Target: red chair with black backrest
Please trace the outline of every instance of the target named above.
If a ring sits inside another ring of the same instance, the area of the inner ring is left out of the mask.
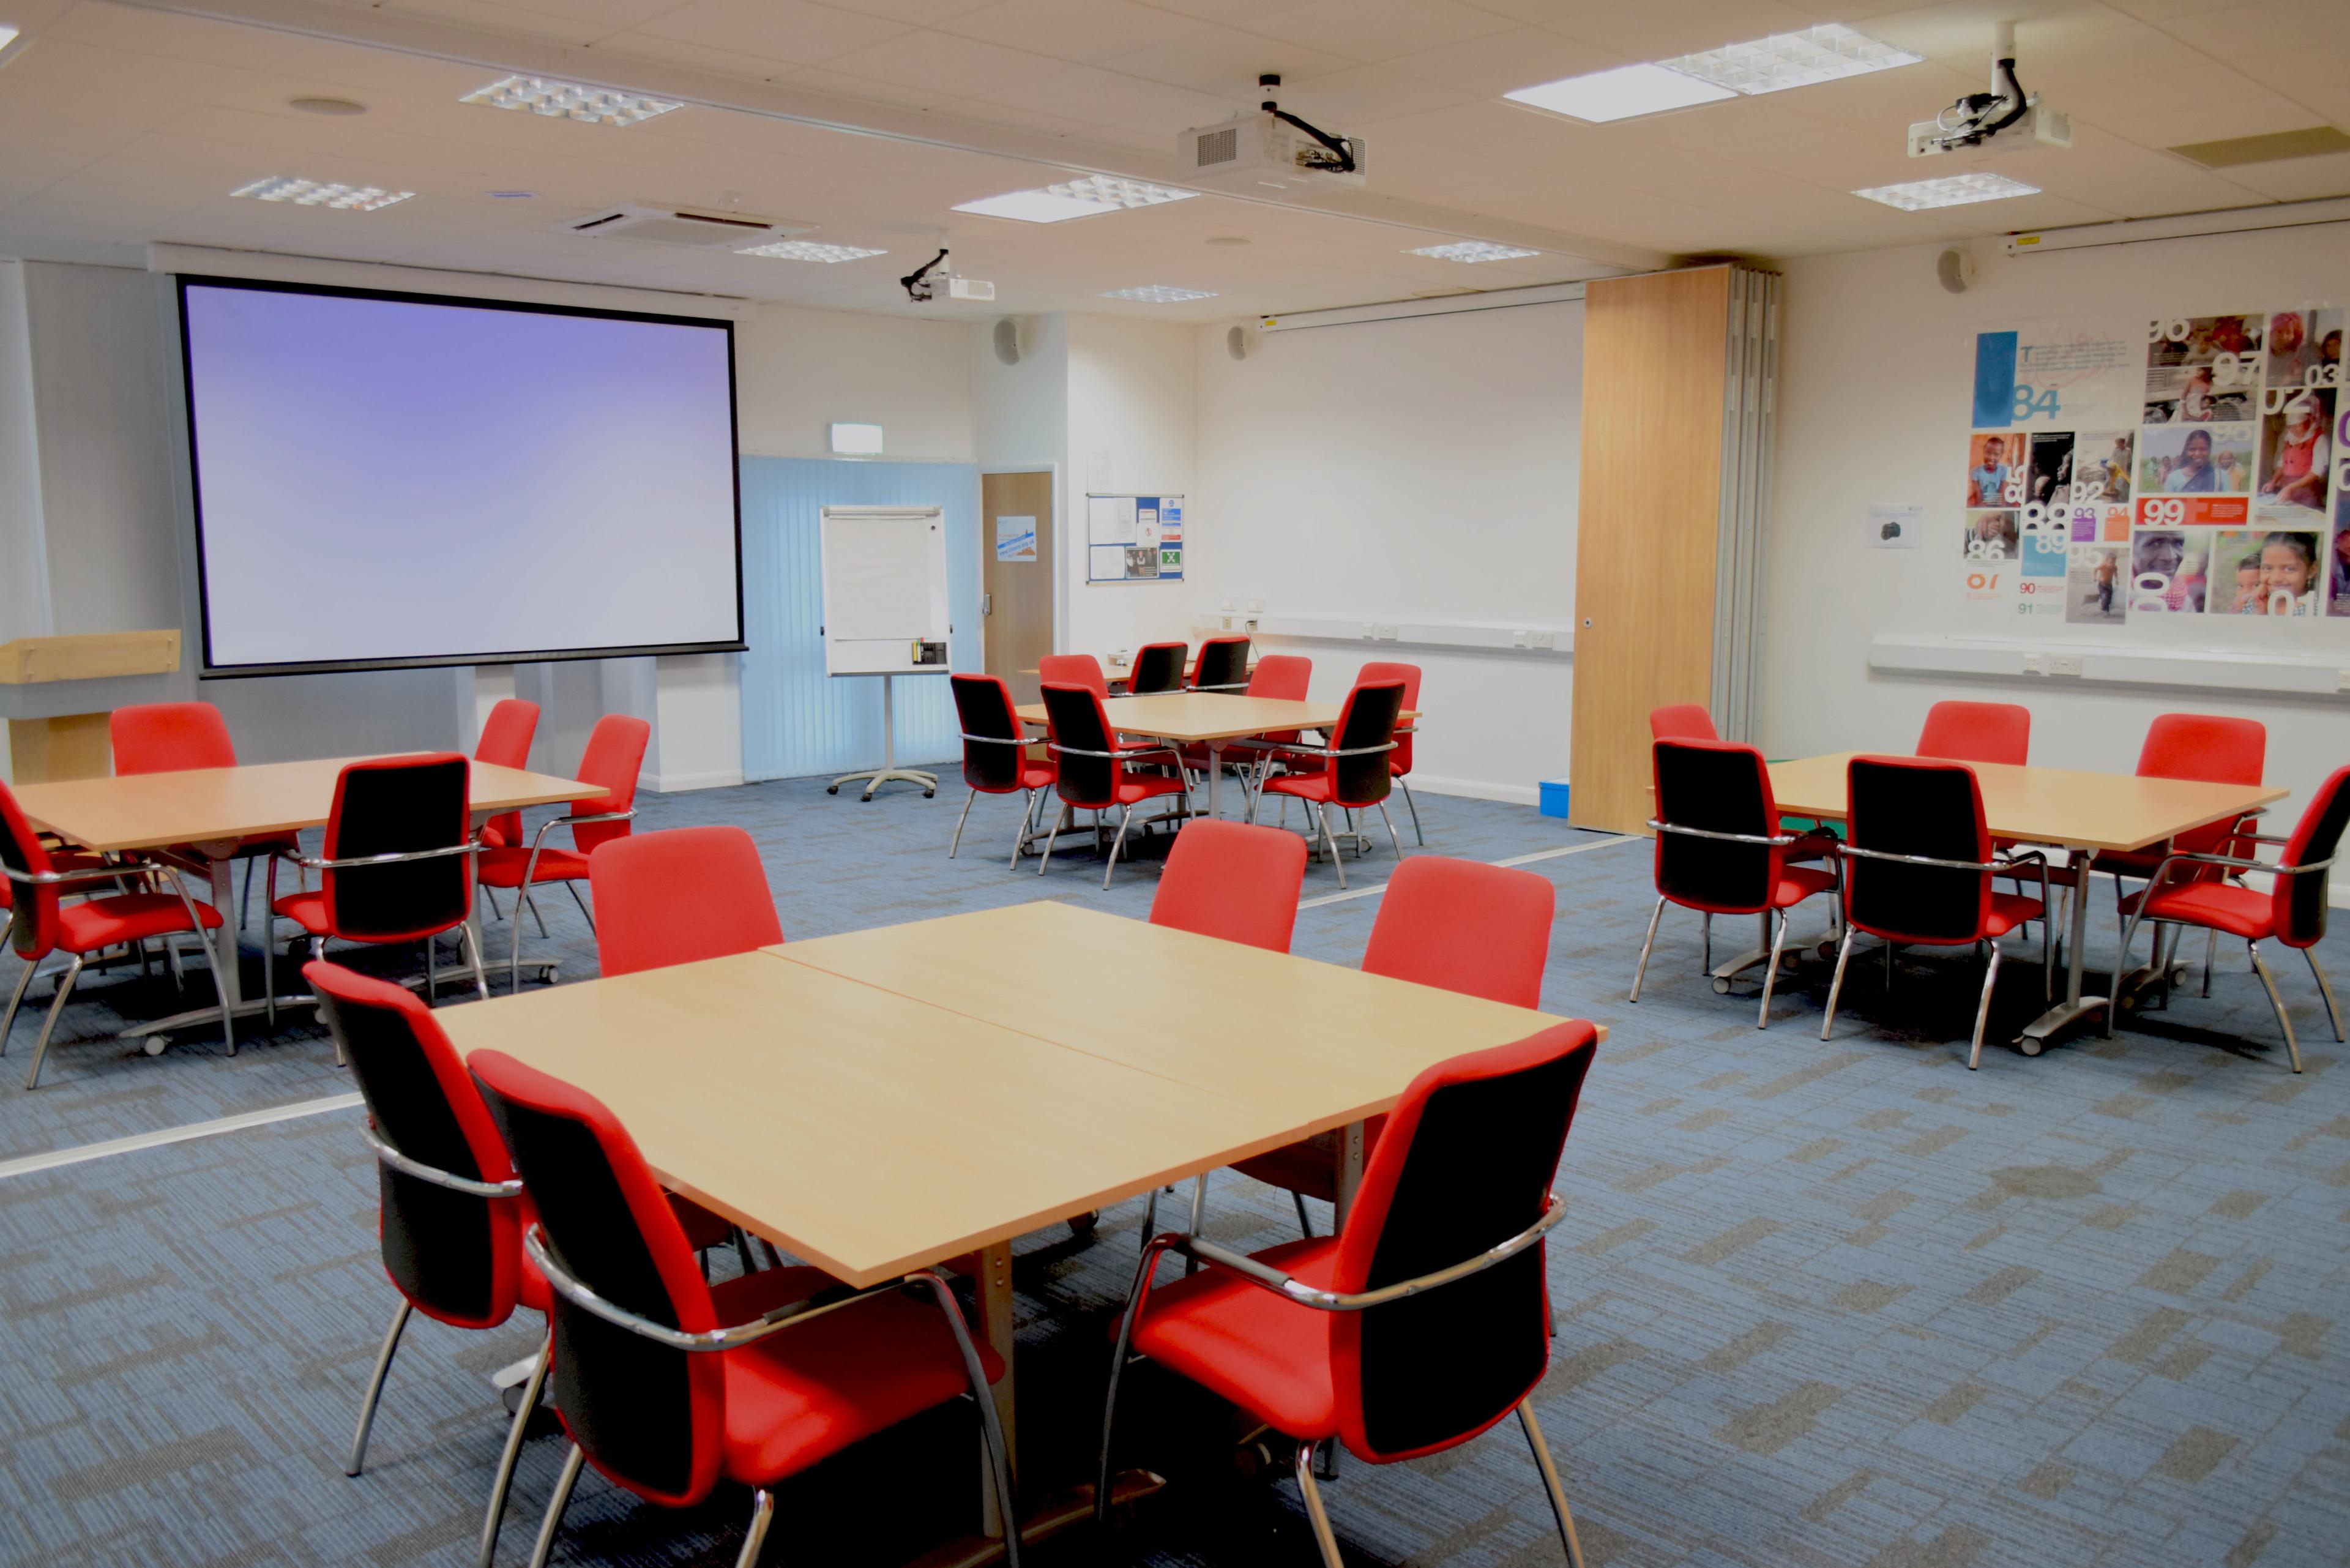
[[[1399,680],[1358,683],[1348,694],[1330,732],[1333,744],[1311,748],[1301,743],[1272,744],[1267,748],[1286,763],[1293,760],[1315,771],[1284,774],[1264,780],[1259,792],[1297,798],[1316,814],[1342,888],[1346,886],[1343,861],[1328,813],[1333,806],[1350,811],[1377,806],[1386,823],[1399,863],[1402,860],[1399,839],[1385,804],[1396,782],[1388,761],[1396,748],[1395,729],[1403,705],[1404,683]]]
[[[1649,718],[1652,740],[1693,740],[1714,741],[1720,738],[1708,709],[1702,704],[1689,703],[1662,706],[1652,710]]]
[[[1169,852],[1150,912],[1149,922],[1283,953],[1289,951],[1306,855],[1305,844],[1299,837],[1278,830],[1205,818],[1186,825]]]
[[[53,952],[65,951],[73,961],[60,980],[35,1050],[26,1088],[36,1089],[57,1021],[89,957],[115,946],[140,946],[151,938],[190,934],[202,940],[214,967],[234,960],[234,937],[224,930],[224,917],[211,904],[192,900],[177,870],[166,865],[143,862],[75,867],[70,857],[54,855],[26,820],[10,789],[0,784],[0,871],[13,889],[7,901],[9,941],[25,964],[5,1014],[0,1014],[0,1054],[37,966]],[[117,883],[124,875],[161,877],[172,891],[119,892],[67,904],[66,896]],[[224,1045],[234,1055],[233,1021],[224,1009],[222,1023]]]
[[[1039,864],[1039,876],[1045,872],[1059,830],[1070,821],[1073,810],[1119,810],[1122,817],[1105,867],[1104,888],[1107,888],[1130,825],[1133,806],[1153,797],[1180,796],[1186,819],[1190,815],[1190,794],[1178,753],[1173,747],[1152,742],[1120,746],[1115,742],[1103,697],[1089,687],[1045,681],[1041,691],[1050,721],[1047,747],[1056,764],[1055,788],[1063,802]],[[1174,770],[1172,774],[1138,772],[1138,765],[1161,760]]]
[[[737,1564],[754,1564],[771,1521],[776,1483],[874,1434],[970,1393],[981,1415],[1003,1517],[1017,1521],[991,1384],[1003,1374],[1002,1358],[974,1344],[945,1280],[929,1272],[855,1292],[814,1268],[770,1269],[711,1286],[702,1279],[664,1194],[629,1133],[599,1100],[504,1053],[483,1049],[469,1063],[497,1110],[537,1220],[525,1231],[524,1251],[550,1285],[554,1402],[572,1444],[541,1528],[536,1562],[545,1562],[584,1463],[637,1496],[673,1509],[698,1505],[723,1480],[753,1488],[754,1508]],[[1020,1551],[1016,1524],[1003,1544],[1015,1568]]]
[[[785,940],[756,845],[746,830],[730,825],[664,830],[619,839],[602,846],[589,857],[594,907],[602,915],[596,932],[600,972],[608,977],[743,953],[782,944]]]
[[[1398,1103],[1340,1233],[1243,1255],[1195,1235],[1168,1234],[1151,1240],[1120,1324],[1104,1420],[1095,1517],[1105,1521],[1117,1396],[1130,1349],[1208,1389],[1295,1443],[1293,1469],[1326,1568],[1343,1565],[1313,1474],[1315,1446],[1334,1437],[1360,1459],[1378,1465],[1439,1453],[1468,1442],[1516,1412],[1540,1471],[1571,1564],[1582,1568],[1572,1517],[1532,1404],[1550,1355],[1544,1235],[1567,1211],[1551,1188],[1595,1047],[1594,1025],[1578,1021],[1561,1023],[1519,1043],[1442,1062],[1418,1075]],[[1156,1263],[1169,1251],[1206,1265],[1202,1272],[1154,1291]]]
[[[211,703],[192,701],[129,705],[109,713],[109,737],[116,774],[120,776],[236,767],[238,763],[234,742],[220,710]],[[258,835],[238,840],[234,856],[247,858],[240,927],[248,919],[253,857],[294,857],[300,850],[297,834]],[[192,862],[195,857],[192,846],[179,846],[179,856]],[[274,865],[270,896],[274,897]]]
[[[386,1273],[400,1297],[369,1381],[345,1469],[348,1476],[359,1476],[387,1375],[413,1311],[453,1327],[489,1331],[505,1324],[518,1305],[544,1314],[550,1305],[545,1279],[524,1259],[520,1236],[531,1215],[500,1134],[456,1050],[430,1012],[412,992],[326,961],[312,961],[302,972],[368,1106],[368,1137],[379,1165],[380,1256]],[[516,1459],[548,1366],[544,1346],[535,1360],[494,1479],[480,1544],[480,1564],[491,1562]]]
[[[489,994],[471,926],[474,857],[481,851],[470,836],[469,763],[461,754],[448,753],[348,763],[338,775],[321,857],[301,857],[299,865],[322,872],[319,891],[291,894],[273,900],[272,916],[295,920],[308,937],[311,960],[322,959],[328,939],[371,945],[424,944],[428,996],[437,983],[434,939],[454,929],[473,971],[479,996]],[[275,931],[265,947],[265,985],[274,1003]]]
[[[1251,672],[1244,695],[1280,701],[1305,701],[1310,686],[1312,661],[1307,656],[1271,654],[1261,657]],[[1272,746],[1299,743],[1302,732],[1291,730],[1227,742],[1222,751],[1226,763],[1240,769],[1243,781],[1249,780],[1253,763],[1256,784],[1249,785],[1249,820],[1253,822],[1256,806],[1256,788],[1270,767]],[[1208,761],[1204,746],[1186,749],[1186,758],[1192,767],[1205,769]]]
[[[1402,863],[1386,888],[1360,968],[1365,971],[1528,1009],[1538,1009],[1557,898],[1555,884],[1530,871],[1440,857],[1418,856]],[[1234,1168],[1258,1180],[1292,1191],[1303,1231],[1314,1234],[1304,1198],[1335,1202],[1338,1188],[1339,1136],[1332,1132],[1237,1162]],[[1376,1115],[1364,1123],[1365,1158],[1377,1147],[1388,1117]]]
[[[518,770],[526,769],[540,711],[538,704],[519,699],[504,699],[495,703],[482,726],[473,760]],[[519,845],[525,836],[521,813],[517,810],[494,816],[479,831],[479,840],[486,847],[506,847]]]
[[[2032,717],[2028,708],[2015,704],[1955,701],[1936,701],[1929,711],[1915,753],[1918,757],[1964,762],[2026,765]]]
[[[2137,768],[2137,776],[2258,785],[2264,777],[2266,726],[2250,719],[2195,714],[2158,715],[2149,727]],[[2150,880],[2170,851],[2248,857],[2254,852],[2251,839],[2236,842],[2239,832],[2251,826],[2251,815],[2189,831],[2168,844],[2134,851],[2100,852],[2092,868],[2114,876],[2118,923],[2126,935],[2128,921],[2122,879]],[[2178,867],[2171,880],[2175,884],[2196,878],[2220,879],[2229,874],[2222,868],[2189,863]],[[2209,997],[2217,929],[2209,934],[2202,994]]]
[[[635,811],[634,801],[650,729],[647,721],[629,715],[607,714],[597,722],[583,753],[577,775],[581,783],[601,786],[605,794],[578,802],[570,813],[541,824],[527,852],[514,846],[482,852],[479,877],[485,886],[516,888],[518,896],[510,962],[510,987],[518,992],[521,969],[522,904],[528,902],[530,888],[559,881],[567,887],[593,933],[596,920],[577,886],[589,877],[589,857],[598,846],[628,836]],[[560,825],[570,828],[574,847],[570,850],[546,847],[546,834]]]
[[[1189,681],[1190,689],[1202,691],[1233,693],[1245,692],[1249,684],[1248,654],[1251,639],[1247,635],[1227,635],[1209,638],[1203,641]]]
[[[2302,1070],[2296,1038],[2275,984],[2258,952],[2259,942],[2271,939],[2303,950],[2322,994],[2337,1044],[2345,1040],[2343,1019],[2314,950],[2326,929],[2329,873],[2350,816],[2350,765],[2337,770],[2322,784],[2289,838],[2230,831],[2228,848],[2245,847],[2242,854],[2196,853],[2175,849],[2164,857],[2147,889],[2124,900],[2132,919],[2123,937],[2123,967],[2141,919],[2205,929],[2242,938],[2285,1036],[2293,1072]],[[2212,874],[2267,872],[2275,879],[2271,889],[2256,889]],[[2259,844],[2280,846],[2282,854],[2274,864],[2259,862],[2250,846]],[[2114,1027],[2108,1009],[2107,1034]]]
[[[970,792],[951,843],[950,858],[954,857],[971,808],[980,794],[1024,794],[1026,800],[1011,864],[1014,869],[1033,832],[1032,821],[1043,792],[1053,784],[1056,769],[1049,760],[1036,761],[1028,756],[1032,742],[1017,716],[1009,686],[1000,677],[961,672],[951,676],[950,682],[960,720],[963,777]]]
[[[1422,670],[1415,664],[1375,660],[1365,664],[1358,672],[1357,684],[1375,683],[1393,680],[1403,681],[1404,688],[1401,706],[1403,712],[1418,712]],[[1390,770],[1403,794],[1415,827],[1416,844],[1424,846],[1425,840],[1407,777],[1413,767],[1416,722],[1400,721],[1394,735],[1396,749],[1390,755]]]
[[[1127,687],[1130,695],[1149,695],[1176,692],[1185,690],[1188,645],[1182,642],[1155,642],[1143,645],[1136,650]]]
[[[1710,919],[1716,914],[1777,916],[1776,934],[1770,944],[1756,1027],[1765,1029],[1792,909],[1814,895],[1834,890],[1837,879],[1832,870],[1789,862],[1802,837],[1782,830],[1764,759],[1756,748],[1710,740],[1659,740],[1652,746],[1657,816],[1648,824],[1655,832],[1655,881],[1659,898],[1640,954],[1629,1002],[1638,1002],[1658,929],[1668,903],[1699,911],[1707,918],[1710,968]],[[1727,991],[1727,978],[1717,978],[1717,989]]]
[[[2037,851],[1997,858],[1985,819],[1979,780],[1966,763],[1866,755],[1850,760],[1847,774],[1848,840],[1839,852],[1844,864],[1844,906],[1847,929],[1839,948],[1820,1038],[1828,1039],[1846,969],[1856,935],[1864,931],[1885,940],[1888,987],[1896,945],[1988,945],[1989,956],[1967,1064],[1971,1071],[1979,1065],[1983,1033],[2001,959],[1998,938],[2030,920],[2042,920],[2043,995],[2052,994],[2045,857]],[[1997,892],[1994,877],[2021,880],[2028,868],[2043,885],[2040,898]]]

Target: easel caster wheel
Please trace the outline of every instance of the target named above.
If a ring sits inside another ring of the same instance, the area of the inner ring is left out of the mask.
[[[837,784],[827,786],[827,794],[830,794],[837,795],[838,788]]]
[[[1067,1226],[1074,1237],[1086,1237],[1093,1235],[1097,1229],[1099,1215],[1097,1210],[1069,1217]]]
[[[2035,1057],[2041,1054],[2044,1047],[2043,1042],[2038,1038],[2026,1035],[2018,1039],[2016,1044],[2022,1054],[2028,1057]]]
[[[2189,971],[2188,964],[2180,963],[2173,966],[2169,973],[2168,980],[2169,985],[2175,988],[2184,986],[2187,982]]]
[[[1727,977],[1714,977],[1711,982],[1713,992],[1717,994],[1729,994],[1731,989],[1731,981]]]
[[[162,1054],[169,1045],[168,1038],[157,1035],[150,1035],[142,1043],[142,1048],[145,1054],[151,1057],[157,1057]]]
[[[935,794],[935,791],[931,789],[924,790],[924,799],[934,798]]]

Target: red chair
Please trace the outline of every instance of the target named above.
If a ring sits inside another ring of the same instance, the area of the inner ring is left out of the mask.
[[[1106,698],[1109,694],[1107,680],[1098,659],[1089,654],[1053,654],[1040,657],[1038,670],[1040,681],[1087,686]]]
[[[1156,642],[1145,644],[1136,650],[1127,686],[1130,695],[1147,695],[1177,692],[1185,689],[1188,644],[1181,642]]]
[[[1652,740],[1692,740],[1713,741],[1721,739],[1707,708],[1702,704],[1689,703],[1664,706],[1652,710],[1649,718]]]
[[[1422,855],[1402,862],[1386,888],[1361,965],[1362,971],[1527,1009],[1538,1008],[1556,903],[1555,886],[1532,871]],[[1292,1191],[1303,1233],[1314,1235],[1304,1198],[1335,1202],[1338,1186],[1338,1135],[1326,1134],[1237,1162],[1234,1168],[1260,1181]],[[1376,1115],[1364,1122],[1365,1158],[1377,1148],[1388,1117]]]
[[[753,951],[785,941],[756,843],[738,826],[715,826],[666,830],[610,841],[589,855],[593,907],[603,915],[596,930],[600,972],[608,977]]]
[[[1149,916],[1150,922],[1285,954],[1289,950],[1306,856],[1304,840],[1285,832],[1204,817],[1185,826],[1169,852]]]
[[[1838,850],[1845,866],[1843,898],[1847,929],[1839,948],[1820,1038],[1828,1039],[1845,971],[1856,935],[1865,931],[1885,940],[1887,980],[1890,984],[1894,947],[1900,944],[1951,946],[1988,944],[1989,955],[1967,1065],[1979,1066],[1984,1027],[2001,960],[1998,938],[2030,920],[2042,920],[2043,995],[2051,994],[2050,925],[2047,919],[2046,859],[2038,850],[1995,859],[1976,774],[1965,763],[1881,756],[1853,758],[1848,764],[1848,841]],[[2043,882],[2040,898],[1995,891],[1994,877],[2015,878],[2029,866]]]
[[[1245,695],[1281,701],[1305,701],[1310,688],[1312,660],[1304,655],[1263,655],[1250,673]],[[1226,763],[1239,768],[1249,795],[1248,821],[1254,821],[1258,789],[1274,756],[1271,746],[1298,743],[1302,737],[1299,731],[1284,731],[1228,742],[1222,751]],[[1195,768],[1205,769],[1208,754],[1204,746],[1186,749],[1187,761]],[[1248,784],[1251,764],[1254,764],[1256,784]]]
[[[1666,739],[1652,743],[1655,792],[1655,882],[1659,897],[1640,954],[1629,1002],[1638,1003],[1661,916],[1669,903],[1699,911],[1707,918],[1710,969],[1710,919],[1716,914],[1777,916],[1776,933],[1770,943],[1756,1027],[1766,1028],[1793,908],[1837,884],[1831,869],[1791,863],[1804,839],[1782,828],[1764,760],[1758,749],[1719,741]],[[1717,991],[1729,990],[1728,971],[1714,979]]]
[[[541,824],[527,852],[515,846],[483,851],[478,874],[484,885],[518,890],[510,964],[510,989],[519,992],[522,909],[533,887],[558,881],[567,887],[593,934],[596,922],[577,885],[589,878],[589,857],[598,846],[627,836],[635,812],[634,800],[650,731],[648,722],[629,715],[608,714],[599,719],[592,731],[578,768],[578,781],[604,788],[604,794],[579,803],[571,813]],[[559,826],[570,827],[574,849],[546,848],[546,833]]]
[[[1251,639],[1245,635],[1228,635],[1208,638],[1202,644],[1188,684],[1192,690],[1214,692],[1245,692],[1250,680],[1247,660]]]
[[[376,1154],[380,1198],[380,1246],[384,1271],[400,1297],[369,1382],[345,1470],[359,1476],[388,1372],[413,1311],[459,1329],[491,1330],[505,1324],[518,1306],[545,1314],[551,1302],[545,1280],[523,1256],[521,1231],[533,1218],[500,1135],[459,1054],[429,1010],[412,992],[325,961],[312,961],[302,972],[369,1107],[366,1135]],[[525,1430],[538,1400],[549,1363],[543,1345],[525,1386],[494,1480],[480,1542],[480,1564],[490,1564]]]
[[[518,770],[526,769],[540,711],[538,704],[517,699],[499,700],[483,723],[473,760]],[[521,812],[514,811],[492,818],[480,831],[479,841],[486,847],[506,847],[521,844],[524,831]]]
[[[1050,721],[1047,747],[1056,764],[1055,789],[1063,803],[1039,863],[1039,876],[1045,872],[1059,830],[1070,821],[1074,810],[1120,810],[1120,824],[1105,867],[1104,887],[1107,890],[1131,823],[1131,807],[1153,797],[1180,796],[1185,818],[1190,816],[1190,792],[1176,749],[1153,742],[1128,746],[1116,743],[1102,696],[1087,686],[1045,681],[1041,690]],[[1163,756],[1173,774],[1139,772],[1137,765],[1154,754]]]
[[[1333,745],[1314,748],[1296,743],[1270,743],[1267,748],[1285,763],[1295,759],[1315,766],[1311,773],[1286,773],[1264,780],[1259,792],[1297,798],[1315,812],[1342,888],[1346,886],[1343,861],[1328,813],[1333,805],[1350,811],[1376,806],[1385,820],[1398,860],[1402,861],[1399,840],[1385,803],[1395,784],[1389,759],[1396,748],[1395,729],[1403,702],[1404,684],[1401,680],[1358,683],[1348,694],[1331,732]]]
[[[234,742],[220,710],[208,702],[167,702],[125,706],[109,714],[109,736],[116,773],[119,777],[238,766]],[[239,840],[232,857],[246,858],[239,927],[248,922],[253,857],[294,857],[300,850],[297,834],[260,835]],[[177,846],[177,857],[193,863],[196,857],[192,846]]]
[[[1028,750],[1033,743],[1017,716],[1009,686],[1000,677],[958,673],[949,678],[962,729],[963,777],[970,792],[951,843],[950,858],[954,857],[972,807],[980,794],[1025,794],[1026,801],[1010,867],[1014,869],[1033,834],[1033,820],[1044,792],[1053,784],[1057,773],[1053,762],[1031,760]]]
[[[2314,950],[2326,930],[2329,870],[2350,817],[2350,765],[2337,770],[2322,784],[2292,835],[2285,838],[2230,831],[2230,843],[2281,846],[2281,858],[2273,865],[2258,861],[2251,852],[2236,855],[2171,850],[2158,865],[2147,888],[2124,901],[2132,917],[2123,937],[2121,965],[2125,968],[2137,926],[2144,919],[2180,926],[2197,926],[2242,938],[2284,1034],[2293,1072],[2302,1070],[2296,1038],[2273,980],[2259,955],[2258,943],[2270,938],[2303,951],[2325,1004],[2337,1043],[2345,1041],[2343,1020]],[[2264,891],[2198,873],[2207,867],[2224,872],[2262,871],[2274,876],[2273,888]],[[2179,867],[2189,868],[2186,877],[2172,875]],[[2108,1009],[2107,1033],[2114,1028]]]
[[[2163,714],[2151,723],[2137,766],[2137,776],[2257,785],[2263,781],[2266,732],[2263,724],[2250,719],[2191,714]],[[2126,931],[2123,878],[2151,880],[2168,852],[2249,857],[2254,853],[2251,842],[2235,843],[2238,829],[2251,826],[2249,818],[2213,824],[2180,836],[2168,845],[2134,851],[2099,853],[2092,869],[2114,876],[2118,924]],[[2202,994],[2209,997],[2217,932],[2213,928],[2208,938]],[[2174,882],[2198,876],[2217,880],[2227,875],[2221,868],[2188,866]]]
[[[1946,701],[1935,702],[1929,711],[1915,753],[1918,757],[1963,762],[2023,765],[2027,763],[2031,720],[2030,710],[2015,704]]]
[[[1166,1234],[1152,1239],[1122,1318],[1105,1411],[1095,1519],[1106,1522],[1117,1395],[1130,1348],[1226,1400],[1295,1443],[1293,1470],[1326,1568],[1343,1565],[1314,1477],[1315,1448],[1334,1437],[1364,1461],[1383,1464],[1443,1452],[1481,1435],[1515,1410],[1542,1475],[1570,1563],[1582,1565],[1571,1514],[1534,1409],[1534,1395],[1550,1362],[1544,1235],[1567,1211],[1551,1188],[1596,1044],[1591,1023],[1563,1023],[1517,1044],[1451,1059],[1419,1075],[1398,1104],[1340,1234],[1243,1255],[1196,1235]],[[1153,1291],[1157,1262],[1169,1251],[1207,1266],[1203,1272]]]
[[[1400,680],[1405,687],[1400,707],[1404,712],[1415,712],[1419,710],[1421,670],[1418,665],[1397,662],[1375,661],[1364,664],[1357,674],[1357,684]],[[1415,829],[1416,843],[1424,847],[1425,840],[1407,777],[1413,767],[1416,723],[1399,722],[1394,736],[1396,749],[1390,757],[1390,771],[1401,789]]]
[[[739,1568],[754,1564],[773,1516],[775,1486],[854,1443],[969,1393],[981,1414],[998,1503],[1006,1521],[1018,1521],[991,1384],[1003,1374],[1002,1358],[974,1344],[946,1281],[929,1272],[855,1292],[813,1268],[770,1269],[711,1286],[702,1280],[664,1195],[629,1134],[604,1105],[581,1090],[494,1050],[476,1051],[469,1064],[496,1106],[538,1221],[525,1231],[524,1250],[550,1285],[554,1401],[572,1444],[540,1531],[536,1562],[545,1562],[585,1461],[620,1487],[667,1508],[694,1507],[724,1480],[753,1488],[753,1511]],[[1008,1561],[1017,1567],[1017,1523],[1003,1542]],[[914,1286],[930,1292],[936,1313],[916,1300]]]
[[[480,848],[471,838],[468,761],[459,753],[448,753],[359,762],[345,765],[338,778],[321,857],[301,857],[297,864],[321,872],[321,889],[271,898],[272,916],[294,920],[307,934],[311,960],[323,959],[328,939],[373,945],[424,944],[428,997],[437,983],[434,940],[454,929],[473,971],[478,996],[488,998],[485,976],[470,922],[473,891],[473,862]],[[275,930],[265,945],[265,983],[274,1009]]]
[[[192,900],[176,869],[162,864],[141,862],[71,868],[71,858],[54,856],[25,817],[11,790],[0,784],[0,879],[15,886],[8,901],[11,946],[25,964],[5,1014],[0,1014],[0,1054],[36,969],[54,951],[71,955],[37,1040],[26,1087],[35,1089],[59,1017],[90,956],[117,946],[138,947],[151,938],[187,934],[202,940],[216,972],[234,957],[233,938],[224,931],[224,916],[211,905]],[[171,883],[172,892],[116,893],[67,904],[65,895],[115,882],[126,874],[157,876]],[[222,1024],[224,1045],[234,1054],[233,1022],[224,1008]]]

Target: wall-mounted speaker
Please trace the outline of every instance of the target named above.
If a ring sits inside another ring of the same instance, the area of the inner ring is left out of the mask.
[[[1246,329],[1235,325],[1229,329],[1226,337],[1227,351],[1231,358],[1236,361],[1245,360],[1248,351],[1248,337]]]
[[[1955,295],[1966,292],[1974,281],[1976,269],[1972,254],[1962,246],[1950,246],[1939,254],[1936,265],[1938,281],[1943,289]]]
[[[993,328],[993,351],[1000,361],[1006,366],[1017,365],[1023,357],[1023,346],[1017,320],[1012,317],[1005,317],[998,320]]]

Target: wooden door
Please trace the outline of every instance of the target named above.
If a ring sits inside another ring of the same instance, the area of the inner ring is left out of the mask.
[[[1651,756],[1648,716],[1655,706],[1711,701],[1731,268],[1721,266],[1592,282],[1586,291],[1569,808],[1573,825],[1617,832],[1642,832],[1650,815]]]
[[[1008,472],[983,474],[983,540],[984,616],[984,670],[1010,683],[1015,702],[1034,702],[1039,699],[1039,681],[1034,671],[1042,657],[1054,651],[1055,502],[1051,472]]]

